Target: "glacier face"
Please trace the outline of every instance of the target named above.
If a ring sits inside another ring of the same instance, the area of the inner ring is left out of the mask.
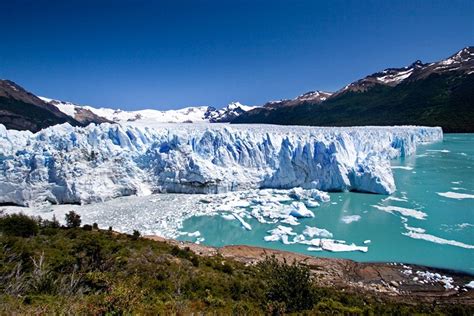
[[[298,187],[328,191],[338,191],[349,190],[385,194],[394,192],[395,186],[390,164],[391,158],[413,154],[418,143],[442,140],[442,128],[418,127],[375,127],[329,128],[261,125],[187,124],[168,124],[156,125],[152,128],[104,123],[85,127],[73,127],[67,124],[50,127],[35,134],[25,131],[7,130],[0,124],[0,203],[11,203],[19,205],[29,205],[46,200],[53,203],[88,203],[128,195],[145,195],[155,192],[198,193],[215,193],[256,188],[289,188]]]

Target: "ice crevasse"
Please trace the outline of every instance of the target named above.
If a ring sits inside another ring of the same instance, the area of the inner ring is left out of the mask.
[[[417,144],[441,140],[443,136],[441,128],[409,126],[399,127],[306,127],[263,125],[193,124],[163,124],[152,128],[104,123],[85,127],[73,127],[68,124],[57,125],[36,132],[8,130],[0,123],[0,203],[11,203],[19,205],[30,205],[36,202],[48,201],[54,203],[89,203],[126,195],[145,195],[154,192],[195,193],[215,193],[256,188],[289,188],[298,187],[328,191],[356,191],[389,194],[395,191],[394,179],[390,165],[390,159],[415,153]]]

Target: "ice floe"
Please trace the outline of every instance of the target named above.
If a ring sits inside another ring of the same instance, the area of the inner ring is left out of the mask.
[[[421,211],[420,211],[413,209],[405,208],[391,205],[387,206],[376,205],[372,205],[372,207],[376,208],[383,211],[391,213],[396,212],[402,215],[403,216],[407,216],[422,220],[426,218],[427,214]]]
[[[361,218],[361,216],[359,215],[349,215],[347,216],[343,216],[341,219],[341,221],[347,224],[351,224],[350,223],[359,221]]]
[[[382,200],[383,202],[390,201],[407,202],[407,199],[406,198],[402,198],[393,196],[390,196]]]
[[[408,171],[413,170],[413,167],[407,166],[394,166],[390,167],[393,169],[397,169],[408,170]]]
[[[469,194],[454,192],[437,192],[438,195],[448,198],[455,199],[474,199],[474,195],[473,194]]]
[[[428,149],[427,152],[435,152],[446,153],[450,153],[450,150],[443,149],[441,150],[432,150]]]
[[[354,251],[367,252],[369,247],[363,246],[358,246],[353,243],[348,245],[345,240],[338,240],[332,239],[333,235],[332,233],[325,229],[321,229],[314,227],[306,226],[306,227],[302,234],[297,234],[291,227],[279,225],[277,227],[268,231],[269,235],[265,236],[264,241],[271,242],[281,241],[282,243],[287,245],[292,244],[299,244],[308,245],[307,251],[322,251],[324,250],[332,252],[343,252]],[[306,239],[306,236],[311,238],[313,239]],[[312,238],[316,236],[323,238]],[[291,236],[293,240],[289,240]]]
[[[469,249],[474,249],[474,245],[471,245],[463,243],[458,241],[445,239],[443,238],[428,234],[424,233],[421,233],[413,231],[409,231],[407,232],[402,234],[411,238],[424,240],[429,241],[434,243],[450,245],[464,248]]]
[[[358,246],[352,243],[353,244],[346,244],[342,242],[336,240],[328,239],[320,239],[319,246],[321,248],[328,251],[335,252],[340,252],[355,251],[366,252],[368,251],[368,247],[364,246]]]
[[[306,226],[305,230],[303,231],[303,235],[305,235],[311,238],[315,237],[332,238],[333,236],[334,235],[330,232],[328,230],[315,227]]]

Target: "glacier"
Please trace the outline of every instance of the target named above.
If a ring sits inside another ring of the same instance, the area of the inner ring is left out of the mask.
[[[55,204],[84,204],[103,201],[120,196],[135,195],[147,195],[160,192],[183,193],[222,193],[230,191],[270,188],[279,189],[302,188],[306,190],[339,191],[356,191],[390,195],[396,190],[390,163],[390,159],[413,154],[420,143],[439,141],[443,136],[442,128],[409,126],[389,127],[316,127],[260,125],[197,124],[157,124],[149,127],[103,123],[99,125],[92,124],[86,127],[74,127],[67,124],[53,126],[34,133],[23,131],[8,130],[0,124],[0,203],[27,206],[46,201]]]

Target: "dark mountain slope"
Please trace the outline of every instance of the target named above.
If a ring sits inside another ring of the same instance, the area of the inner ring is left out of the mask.
[[[402,68],[393,68],[368,76],[349,85],[331,96],[322,103],[304,102],[294,106],[275,109],[259,108],[243,114],[232,123],[266,123],[290,125],[346,126],[369,125],[418,125],[441,126],[445,132],[474,132],[474,48],[470,47],[462,50],[447,59],[436,63],[424,64],[418,61],[408,67]]]
[[[45,102],[13,82],[8,80],[0,80],[0,123],[4,125],[9,129],[28,130],[34,132],[52,125],[68,122],[72,125],[80,125],[82,124],[60,111],[53,105]]]

